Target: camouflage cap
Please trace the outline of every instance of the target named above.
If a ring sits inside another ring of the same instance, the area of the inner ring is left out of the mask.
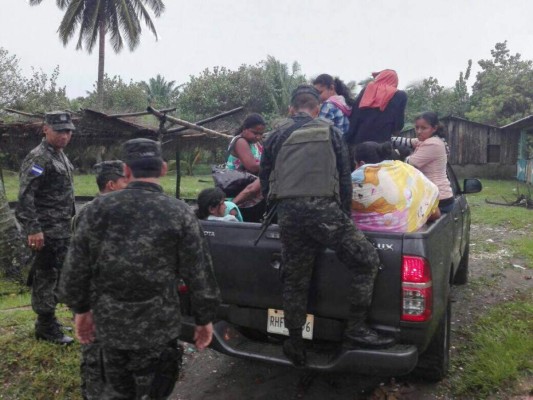
[[[125,176],[123,168],[124,164],[121,160],[112,160],[108,161],[104,161],[93,166],[97,175],[97,179],[102,178],[116,177],[117,178]]]
[[[74,131],[76,129],[72,121],[71,114],[67,112],[63,111],[53,111],[45,114],[45,123],[50,126],[56,131],[66,130],[70,130]]]
[[[125,163],[129,165],[129,164],[140,161],[153,160],[162,160],[160,143],[153,140],[142,138],[138,138],[136,139],[132,139],[126,142],[122,145],[122,149],[123,159]]]
[[[320,101],[320,94],[317,89],[313,86],[312,85],[302,84],[303,85],[299,85],[296,89],[294,89],[291,95],[291,103],[293,103],[296,97],[300,95],[307,94],[311,95]]]

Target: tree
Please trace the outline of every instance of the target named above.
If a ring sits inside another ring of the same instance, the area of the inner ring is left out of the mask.
[[[305,78],[301,73],[301,68],[298,62],[293,63],[290,70],[287,64],[281,62],[274,57],[269,55],[266,60],[261,62],[260,64],[264,70],[267,82],[267,89],[270,95],[272,109],[270,113],[272,113],[278,116],[286,113],[290,104],[291,94],[294,89],[299,85],[305,83]]]
[[[9,108],[13,108],[35,113],[42,113],[56,109],[65,109],[70,107],[70,103],[66,95],[65,87],[59,87],[57,83],[60,71],[57,66],[50,76],[41,70],[33,70],[31,77],[29,79],[21,75],[18,65],[18,58],[14,55],[10,55],[7,50],[0,48],[0,109]],[[13,117],[6,115],[4,119],[8,120]]]
[[[471,103],[471,110],[466,113],[467,117],[475,121],[497,125],[504,125],[533,113],[533,60],[522,60],[520,54],[511,55],[507,47],[507,41],[496,44],[494,50],[491,50],[492,59],[478,61],[481,71],[477,73],[476,80],[472,88]]]
[[[466,112],[470,109],[470,96],[468,91],[467,82],[470,76],[472,63],[472,60],[468,60],[468,65],[465,74],[461,70],[458,80],[457,80],[453,89],[453,103],[451,107],[451,113],[456,116],[465,117]]]
[[[20,97],[14,103],[14,107],[21,110],[25,110],[30,112],[43,114],[48,111],[66,109],[70,109],[70,102],[66,95],[66,91],[65,87],[58,87],[57,82],[60,73],[58,65],[50,76],[41,70],[38,71],[34,70],[30,79],[24,79],[23,84],[23,92]]]
[[[128,83],[124,82],[118,75],[110,78],[106,74],[104,77],[102,92],[104,96],[104,102],[100,108],[109,113],[113,113],[136,112],[145,110],[148,104],[148,99],[141,83],[131,81]],[[92,92],[88,92],[88,96],[79,104],[84,108],[98,108],[99,98],[98,89],[96,86]]]
[[[175,87],[175,81],[167,81],[159,74],[154,78],[150,78],[148,82],[142,81],[141,86],[148,97],[150,104],[156,108],[169,107],[175,104],[179,93],[179,87]]]
[[[269,56],[266,60],[260,62],[256,65],[242,65],[236,70],[230,70],[224,67],[214,67],[213,70],[206,69],[198,76],[191,76],[190,82],[184,85],[178,99],[178,107],[180,115],[185,119],[197,120],[243,105],[247,112],[259,112],[269,119],[282,115],[286,115],[292,90],[299,84],[305,82],[305,77],[301,75],[299,65],[295,62],[290,68],[273,57]]]
[[[78,38],[76,49],[81,50],[85,46],[86,50],[91,53],[98,39],[99,54],[98,65],[98,77],[97,81],[98,105],[103,106],[104,71],[106,34],[110,34],[110,41],[113,48],[116,53],[120,52],[126,42],[131,52],[137,47],[140,41],[142,19],[149,30],[157,37],[157,32],[146,6],[151,9],[157,18],[161,15],[165,7],[162,0],[56,0],[56,4],[62,10],[66,11],[58,29],[59,37],[65,46],[79,29]],[[30,5],[39,5],[43,0],[30,0]]]
[[[3,109],[7,107],[13,107],[14,103],[23,95],[25,90],[24,85],[24,80],[20,72],[18,64],[19,60],[15,55],[10,55],[6,49],[0,47],[0,112],[3,112]]]
[[[408,97],[408,102],[406,112],[406,120],[407,124],[412,123],[415,117],[421,113],[427,111],[433,111],[441,116],[445,116],[451,114],[451,105],[453,101],[453,90],[440,85],[437,79],[432,77],[430,77],[418,82],[410,85],[405,89]]]

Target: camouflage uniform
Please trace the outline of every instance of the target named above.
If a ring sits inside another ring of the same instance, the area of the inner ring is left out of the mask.
[[[307,197],[285,198],[278,200],[278,222],[280,229],[282,248],[284,290],[283,295],[286,326],[290,330],[300,328],[305,324],[308,291],[314,263],[319,253],[327,247],[333,249],[339,258],[353,273],[352,289],[350,299],[350,320],[364,320],[371,301],[374,282],[379,264],[378,253],[371,244],[355,226],[350,218],[351,192],[352,192],[348,152],[340,131],[331,126],[331,140],[336,159],[339,182],[339,190],[338,197]],[[269,179],[275,168],[284,168],[274,163],[283,143],[291,134],[292,122],[288,121],[270,135],[266,141],[259,174],[263,194],[266,198],[270,192]],[[301,125],[313,120],[307,114],[299,113],[289,119],[295,124]]]
[[[73,166],[63,152],[55,150],[44,138],[40,145],[33,149],[23,161],[20,172],[20,185],[19,198],[16,214],[18,220],[21,224],[26,235],[43,232],[45,239],[45,245],[41,251],[35,252],[34,264],[32,268],[33,273],[32,292],[32,308],[39,315],[49,315],[55,312],[57,297],[55,291],[70,239],[70,222],[75,210],[74,203],[73,180],[72,176]]]
[[[105,381],[102,375],[103,374],[102,365],[103,353],[99,342],[97,340],[92,343],[81,345],[81,361],[80,365],[81,387],[81,391],[83,399],[88,400],[97,400],[101,398]],[[114,160],[101,162],[95,166],[97,184],[99,180],[105,181],[110,180],[115,181],[124,176],[123,171],[123,163],[119,160]],[[78,208],[76,215],[72,219],[72,232],[75,233],[79,222],[84,215],[88,205],[93,202],[88,202]],[[96,195],[96,198],[106,193],[102,191]],[[94,287],[90,291],[95,294]]]
[[[180,309],[177,289],[179,278],[184,279],[191,291],[194,314],[197,325],[205,325],[213,321],[219,301],[219,294],[212,268],[211,260],[196,217],[185,203],[165,195],[159,185],[141,181],[132,181],[126,189],[96,198],[86,207],[71,244],[60,283],[61,291],[67,304],[78,314],[92,310],[96,327],[96,338],[102,346],[102,361],[106,382],[103,398],[134,398],[136,391],[148,390],[154,377],[154,372],[163,354],[173,353],[180,326]]]

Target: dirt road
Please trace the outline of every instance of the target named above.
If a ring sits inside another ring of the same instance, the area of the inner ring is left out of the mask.
[[[415,400],[452,399],[447,378],[437,384],[429,384],[418,381],[411,377],[379,378],[349,374],[320,374],[304,372],[290,368],[232,358],[210,350],[199,353],[194,350],[193,346],[187,345],[183,376],[176,386],[172,400],[238,400],[242,399],[273,400],[303,399],[316,400],[330,399]],[[525,235],[525,231],[511,231],[503,229],[482,227],[473,225],[471,233],[470,264],[470,284],[456,287],[452,291],[453,304],[452,317],[451,358],[462,338],[461,331],[469,326],[493,305],[511,299],[520,292],[533,289],[532,269],[523,269],[516,266],[524,267],[524,260],[511,257],[510,252],[501,241],[504,237]],[[494,253],[481,250],[487,242],[499,244],[498,249]]]

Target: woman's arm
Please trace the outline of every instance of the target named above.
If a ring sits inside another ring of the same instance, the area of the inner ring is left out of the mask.
[[[251,151],[250,146],[246,139],[238,139],[235,144],[234,151],[236,157],[240,159],[241,163],[245,170],[256,175],[259,171],[259,165],[256,161]]]
[[[435,142],[430,142],[426,141],[419,143],[414,153],[406,159],[407,163],[414,166],[419,169],[433,162],[440,153],[439,144]]]
[[[256,180],[244,188],[233,200],[233,202],[239,206],[240,205],[246,201],[253,198],[258,196],[260,194],[261,190],[260,180],[256,178]]]

